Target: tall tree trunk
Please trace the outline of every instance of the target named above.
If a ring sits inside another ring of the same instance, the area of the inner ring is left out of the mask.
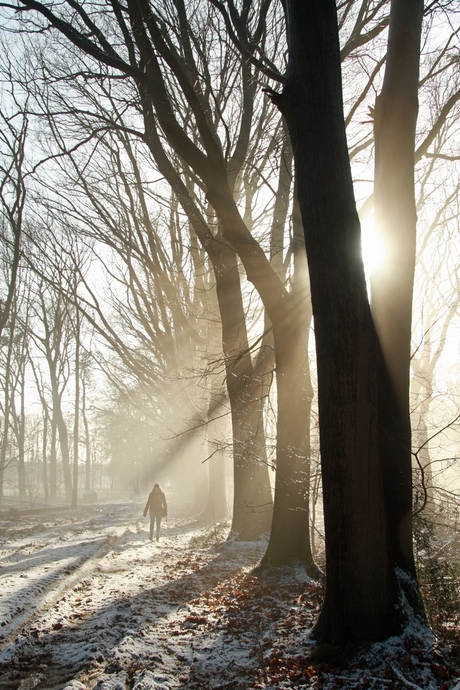
[[[57,499],[57,423],[54,408],[53,406],[51,418],[51,429],[50,452],[50,468],[49,472],[50,492],[50,499],[51,503],[55,503]]]
[[[11,376],[13,348],[12,337],[9,338],[4,373],[3,393],[4,395],[4,411],[2,423],[3,428],[2,433],[0,452],[0,505],[2,504],[4,496],[4,477],[6,466],[7,451],[9,442],[11,410]],[[15,316],[12,317],[11,332],[14,330]]]
[[[79,425],[80,417],[79,413],[80,401],[80,315],[77,303],[76,308],[75,343],[75,394],[74,417],[74,432],[73,455],[73,481],[71,507],[76,509],[78,501],[79,458]],[[75,298],[77,299],[77,283],[74,289]]]
[[[82,407],[81,412],[85,435],[85,490],[88,491],[92,488],[91,483],[91,441],[90,432],[86,409],[86,386],[85,377],[83,377],[82,384]]]
[[[4,497],[4,477],[6,465],[6,454],[8,439],[8,422],[7,415],[6,413],[0,421],[1,442],[0,451],[0,506],[2,505]]]
[[[57,391],[53,390],[53,419],[55,420],[61,452],[66,499],[70,502],[72,498],[72,480],[70,466],[70,462],[69,443],[67,426],[62,411],[61,406],[60,397]]]
[[[377,99],[374,114],[375,161],[374,204],[376,226],[385,243],[387,255],[383,267],[371,277],[371,297],[372,313],[380,341],[386,367],[382,368],[380,407],[382,457],[390,535],[395,563],[414,578],[416,574],[412,543],[412,468],[409,390],[412,302],[416,246],[416,214],[414,184],[415,131],[418,108],[418,83],[423,0],[392,0],[391,5],[387,57],[382,90]]]
[[[17,432],[18,454],[18,471],[19,493],[19,497],[22,502],[26,500],[26,481],[25,458],[25,420],[26,416],[25,411],[25,371],[22,371],[22,378],[20,392],[20,411],[17,420]]]
[[[45,407],[43,415],[43,424],[42,447],[42,476],[43,480],[44,500],[45,505],[47,505],[49,497],[48,476],[47,464],[48,440],[48,432],[49,418],[47,409]]]
[[[233,435],[234,475],[234,490],[233,513],[231,533],[240,540],[252,540],[269,531],[271,522],[272,500],[266,457],[265,440],[263,421],[263,402],[254,393],[253,367],[249,350],[244,317],[237,258],[235,253],[222,243],[218,258],[215,254],[212,260],[215,268],[217,294],[222,321],[222,338],[226,369],[227,389],[230,401]]]
[[[227,499],[227,487],[225,467],[225,448],[230,429],[227,414],[223,403],[227,400],[225,393],[221,386],[211,380],[210,391],[210,401],[208,407],[208,420],[206,431],[208,446],[208,475],[209,487],[208,500],[205,512],[208,517],[213,520],[222,520],[227,518],[229,514]]]
[[[265,460],[265,439],[261,403],[250,398],[252,384],[253,366],[249,350],[238,266],[237,255],[220,236],[213,236],[205,219],[198,210],[183,180],[167,158],[159,140],[156,124],[147,101],[144,115],[147,133],[147,142],[160,171],[168,181],[177,196],[193,230],[210,259],[215,276],[217,297],[222,326],[222,348],[225,360],[227,388],[231,411],[234,455],[234,484],[233,517],[231,534],[242,540],[254,539],[269,531],[271,520],[272,500],[268,469]],[[232,207],[235,201],[230,193]]]
[[[386,513],[379,455],[376,372],[378,345],[369,307],[360,248],[360,228],[354,197],[344,124],[337,20],[335,2],[331,0],[286,0],[289,59],[287,81],[278,102],[287,120],[293,148],[309,269],[316,340],[321,457],[326,545],[326,591],[324,604],[315,631],[318,641],[340,644],[355,640],[383,639],[397,630],[400,624],[398,612],[398,589],[387,530]]]
[[[320,575],[311,550],[310,537],[310,421],[313,392],[310,375],[308,346],[312,315],[304,237],[297,197],[295,193],[293,224],[294,275],[291,295],[295,307],[288,312],[286,322],[275,338],[277,349],[278,420],[277,427],[277,464],[273,520],[267,552],[262,561],[262,565],[285,565],[297,562],[304,564],[310,577],[316,578]]]
[[[301,448],[305,441],[302,437],[306,432],[304,419],[297,438],[287,436],[296,432],[293,425],[296,411],[291,405],[295,395],[302,397],[302,391],[296,391],[299,384],[298,370],[295,377],[290,375],[290,363],[294,369],[299,360],[299,332],[296,325],[296,302],[292,294],[287,291],[270,265],[263,250],[253,238],[241,217],[226,179],[216,175],[208,190],[208,198],[222,224],[224,240],[230,243],[240,258],[245,268],[248,280],[254,284],[262,300],[273,327],[276,377],[278,394],[277,417],[277,468],[286,478],[293,472],[292,476],[278,484],[279,491],[292,489],[292,494],[286,497],[286,504],[295,506],[295,510],[282,510],[278,516],[285,518],[285,530],[289,530],[300,539],[301,545],[297,552],[304,552],[305,539],[309,542],[309,534],[305,537],[305,512],[308,508],[308,501],[304,499],[302,510],[298,510],[300,495],[298,488],[305,482],[307,475],[305,459],[296,458],[291,448],[296,447]],[[292,563],[292,552],[286,551],[286,565]],[[304,486],[303,494],[306,498],[308,487]],[[292,387],[289,391],[286,384],[288,380]]]

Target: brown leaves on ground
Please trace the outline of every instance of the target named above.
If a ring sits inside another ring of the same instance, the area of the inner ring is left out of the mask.
[[[273,569],[259,574],[244,572],[221,582],[192,601],[172,634],[188,634],[193,630],[222,635],[228,643],[233,642],[249,649],[252,660],[251,668],[245,667],[229,669],[229,682],[233,683],[232,687],[260,689],[265,688],[320,688],[324,690],[366,688],[399,690],[408,687],[446,690],[452,687],[452,673],[443,655],[433,646],[426,648],[426,641],[405,635],[394,644],[382,645],[379,653],[369,646],[357,650],[357,654],[344,663],[326,662],[313,654],[313,644],[308,636],[320,610],[322,595],[322,586],[287,570]],[[215,688],[210,679],[192,666],[187,687],[202,688]]]

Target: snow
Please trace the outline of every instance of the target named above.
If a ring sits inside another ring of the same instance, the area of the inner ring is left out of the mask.
[[[266,548],[265,541],[239,543],[219,538],[214,529],[189,516],[176,515],[163,522],[161,541],[149,542],[147,519],[142,519],[143,501],[85,506],[74,510],[0,514],[0,690],[172,690],[179,688],[227,689],[364,688],[460,689],[436,643],[416,621],[401,637],[361,650],[349,662],[314,661],[310,656],[313,646],[307,635],[319,612],[323,587],[308,580],[303,570],[278,569],[253,573]]]

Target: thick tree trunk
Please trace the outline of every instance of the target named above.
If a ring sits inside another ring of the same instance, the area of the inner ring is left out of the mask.
[[[379,452],[376,366],[378,345],[368,302],[360,246],[360,229],[354,198],[343,116],[340,58],[336,10],[334,0],[286,0],[289,55],[288,77],[279,104],[287,120],[293,147],[309,268],[317,353],[321,459],[323,483],[326,548],[326,592],[324,605],[314,634],[319,641],[340,644],[355,640],[382,639],[395,632],[400,624],[398,609],[398,589],[388,537]]]
[[[412,475],[411,432],[409,410],[409,388],[412,300],[416,247],[416,214],[414,184],[414,165],[415,131],[418,108],[418,82],[423,0],[392,0],[386,66],[382,90],[377,99],[374,112],[375,158],[374,206],[376,226],[385,243],[386,255],[382,268],[371,277],[372,311],[386,366],[382,368],[383,376],[380,383],[381,431],[382,455],[390,534],[395,563],[415,578],[415,567],[412,545]]]

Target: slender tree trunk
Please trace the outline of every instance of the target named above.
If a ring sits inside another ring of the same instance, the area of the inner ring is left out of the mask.
[[[385,243],[387,255],[383,266],[371,279],[372,311],[386,366],[381,368],[380,399],[381,443],[386,497],[390,534],[395,563],[415,579],[416,575],[412,544],[412,468],[409,390],[412,301],[416,247],[416,214],[414,184],[415,131],[418,108],[418,83],[423,0],[392,0],[386,66],[382,90],[377,99],[374,114],[375,160],[374,204],[376,225]]]
[[[72,498],[72,480],[70,466],[70,462],[69,443],[67,426],[62,411],[60,401],[60,397],[57,391],[53,391],[53,418],[55,421],[60,445],[64,479],[66,499],[70,502]]]
[[[223,348],[226,365],[226,378],[232,418],[234,460],[234,498],[231,534],[241,540],[252,540],[269,531],[272,513],[272,499],[265,450],[265,437],[263,423],[263,403],[254,393],[253,367],[250,356],[244,319],[244,311],[241,299],[240,279],[236,254],[222,244],[219,257],[213,256],[213,262],[215,267],[217,296],[222,317],[222,334]]]
[[[6,451],[8,440],[8,427],[7,416],[5,413],[4,418],[0,420],[1,441],[0,452],[0,506],[2,505],[4,497],[4,475],[6,463]]]
[[[309,268],[316,341],[320,435],[326,545],[326,596],[315,632],[318,641],[340,644],[355,640],[383,639],[397,630],[401,622],[398,613],[398,589],[388,537],[378,441],[377,392],[376,367],[378,359],[378,345],[369,307],[360,248],[360,226],[355,204],[344,124],[336,7],[333,0],[286,0],[289,59],[287,81],[278,104],[286,118],[292,141]]]
[[[7,450],[9,442],[11,409],[11,371],[12,349],[12,339],[10,338],[7,350],[4,377],[4,401],[3,430],[0,451],[0,505],[2,504],[4,496],[4,475],[6,467]],[[11,327],[14,328],[14,317]]]
[[[50,488],[50,497],[51,503],[55,503],[57,499],[57,428],[57,424],[53,405],[51,420],[51,430],[50,453],[50,470],[49,474]]]
[[[43,480],[44,500],[45,505],[47,505],[49,497],[48,478],[47,462],[48,442],[48,429],[49,419],[48,414],[45,408],[43,419],[42,451],[42,466],[43,470],[42,475]]]
[[[294,275],[291,295],[294,307],[287,315],[280,334],[275,331],[275,347],[277,366],[278,410],[277,437],[277,465],[273,520],[268,549],[262,561],[263,565],[285,565],[297,562],[304,564],[310,577],[316,578],[320,575],[311,550],[309,525],[310,517],[310,421],[313,392],[310,376],[308,346],[312,315],[303,229],[296,194],[293,214],[294,244]]]
[[[214,520],[221,520],[228,517],[227,492],[225,466],[225,452],[226,438],[228,438],[229,428],[228,418],[223,403],[226,397],[221,387],[211,382],[211,389],[210,402],[208,406],[208,422],[206,430],[208,445],[208,468],[209,490],[207,506],[205,510],[206,514]]]
[[[419,511],[423,505],[423,516],[433,520],[436,514],[436,506],[434,496],[432,461],[430,454],[428,429],[427,424],[432,400],[436,366],[441,356],[446,342],[448,329],[454,317],[457,313],[460,300],[460,294],[456,285],[453,294],[447,297],[450,307],[444,319],[438,341],[438,345],[433,353],[429,336],[425,341],[416,356],[412,358],[411,364],[413,373],[411,389],[411,398],[414,411],[412,417],[413,441],[412,446],[416,456],[415,471],[420,477],[415,508]],[[432,314],[427,322],[432,322],[436,315]]]
[[[25,501],[27,496],[26,485],[25,454],[25,379],[24,381],[25,373],[23,370],[22,377],[20,395],[20,412],[17,421],[17,427],[18,433],[17,437],[18,447],[18,471],[19,493],[20,500]]]
[[[82,387],[82,408],[81,412],[85,435],[85,490],[89,491],[92,487],[91,476],[91,440],[86,408],[86,386],[85,379],[83,376]]]
[[[76,309],[75,344],[75,394],[74,417],[73,470],[73,481],[71,507],[76,509],[78,501],[79,458],[79,430],[80,382],[80,315],[78,306],[77,304]],[[77,288],[75,285],[75,297],[77,297]]]
[[[436,505],[434,499],[432,461],[430,454],[428,433],[425,420],[425,415],[428,411],[428,405],[422,405],[419,411],[418,423],[414,431],[416,464],[415,470],[420,477],[420,481],[416,489],[416,499],[415,504],[416,512],[421,511],[424,517],[434,521],[436,514]]]

